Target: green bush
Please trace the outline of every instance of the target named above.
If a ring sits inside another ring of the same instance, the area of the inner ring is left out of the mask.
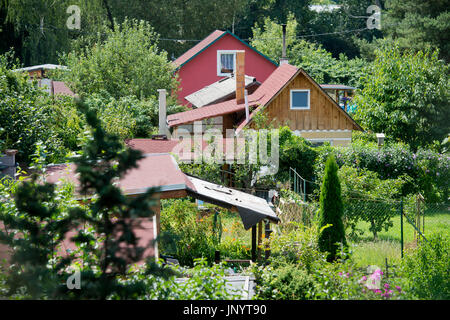
[[[161,209],[161,235],[160,248],[162,253],[175,256],[179,261],[183,265],[193,266],[195,258],[205,258],[208,262],[212,263],[214,259],[215,248],[218,243],[216,233],[215,235],[213,224],[213,217],[209,216],[200,217],[196,204],[188,200],[166,200]]]
[[[288,264],[296,264],[301,268],[311,272],[315,260],[323,260],[323,253],[319,252],[318,241],[318,230],[317,225],[315,225],[308,227],[296,222],[291,222],[292,228],[287,228],[279,233],[273,233],[270,237],[270,247],[271,253],[270,258],[270,262],[274,265],[287,263]]]
[[[7,57],[0,55],[0,139],[2,148],[17,149],[18,153],[17,160],[28,164],[38,142],[42,141],[47,147],[49,162],[59,162],[65,157],[69,150],[68,148],[74,146],[73,138],[80,132],[80,120],[73,104],[64,98],[54,100],[34,83],[28,81],[28,76],[14,72],[8,69]],[[67,109],[63,113],[61,109]]]
[[[380,180],[377,173],[364,169],[359,169],[344,165],[339,169],[339,177],[341,182],[344,205],[344,223],[346,228],[351,228],[352,235],[356,235],[358,222],[363,221],[370,223],[369,229],[373,234],[376,240],[377,234],[384,229],[386,231],[393,226],[391,218],[399,212],[399,202],[397,200],[400,196],[403,185],[409,181],[409,176],[393,179]]]
[[[446,154],[442,154],[431,150],[421,149],[414,153],[407,145],[400,143],[393,143],[387,144],[379,150],[376,145],[369,143],[361,143],[358,141],[345,148],[337,148],[326,146],[316,148],[318,152],[317,160],[314,165],[315,176],[319,181],[323,174],[326,160],[329,154],[334,154],[339,167],[346,166],[350,166],[359,170],[364,169],[377,173],[380,180],[403,178],[406,182],[402,187],[402,195],[415,194],[421,192],[424,196],[427,202],[443,202],[447,200],[449,195],[450,167],[450,157]],[[406,175],[411,178],[405,180]]]
[[[295,168],[302,177],[309,180],[313,180],[314,176],[314,163],[318,154],[316,150],[312,148],[310,143],[305,139],[295,135],[293,133],[287,126],[280,128],[279,137],[280,148],[279,153],[279,170],[276,178],[281,181],[288,181],[289,177],[289,167]]]
[[[171,266],[164,269],[166,275],[171,274],[170,276],[162,277],[149,273],[144,270],[131,271],[124,282],[129,284],[134,282],[141,281],[145,282],[145,293],[137,299],[152,300],[232,300],[240,297],[241,292],[229,288],[225,276],[225,271],[226,265],[222,264],[218,264],[208,267],[206,259],[195,259],[193,268],[187,270],[178,266]],[[120,299],[118,295],[110,297],[113,299]],[[177,281],[177,278],[184,278],[185,281]]]
[[[450,83],[448,79],[449,66],[438,57],[438,52],[425,48],[420,52],[401,51],[397,42],[391,45],[381,46],[376,50],[376,59],[362,79],[362,90],[358,91],[353,101],[358,107],[353,117],[365,128],[377,132],[383,132],[388,136],[408,144],[415,150],[420,146],[424,147],[432,144],[434,140],[442,141],[449,134],[448,102],[450,98]]]
[[[220,243],[217,247],[221,254],[221,259],[251,259],[251,249],[249,245],[243,240],[239,238],[231,238],[227,237],[229,238],[222,239]]]
[[[338,175],[338,167],[333,156],[331,156],[327,159],[324,176],[321,188],[320,199],[319,228],[320,227],[318,243],[319,245],[319,249],[323,252],[328,252],[327,260],[331,261],[335,259],[337,252],[339,243],[346,246],[345,231],[342,219],[344,211],[341,193],[341,186]]]
[[[450,300],[450,239],[446,236],[438,234],[433,234],[433,236],[428,238],[429,242],[422,242],[417,249],[413,249],[406,254],[402,262],[402,276],[406,281],[406,287],[410,298],[415,299],[440,300]]]
[[[136,98],[149,98],[157,94],[157,89],[166,89],[170,92],[177,89],[177,81],[173,74],[174,67],[167,57],[167,53],[158,49],[158,42],[159,36],[146,21],[126,20],[121,24],[116,24],[114,31],[105,25],[102,30],[104,35],[103,39],[97,39],[96,43],[79,50],[74,51],[63,57],[63,63],[69,67],[70,71],[64,74],[65,80],[77,93],[87,95],[105,92],[117,99],[121,97],[132,96]]]
[[[312,276],[295,264],[286,264],[275,268],[270,266],[266,267],[262,267],[254,269],[257,284],[256,291],[256,295],[255,299],[268,300],[266,299],[283,300],[306,300],[310,296],[310,292],[314,289],[314,281]]]

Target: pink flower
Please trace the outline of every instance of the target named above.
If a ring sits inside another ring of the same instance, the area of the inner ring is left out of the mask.
[[[389,289],[389,285],[387,282],[384,286],[384,288]]]

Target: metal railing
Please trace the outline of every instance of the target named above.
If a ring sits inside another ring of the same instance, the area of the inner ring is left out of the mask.
[[[306,179],[305,179],[299,175],[295,168],[290,167],[289,170],[289,181],[291,189],[292,190],[303,197],[303,201],[306,202]]]

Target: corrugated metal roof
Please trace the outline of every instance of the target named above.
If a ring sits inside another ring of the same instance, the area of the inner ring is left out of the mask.
[[[188,193],[198,199],[227,208],[236,208],[240,216],[246,230],[257,224],[264,219],[268,219],[276,223],[280,220],[279,219],[265,199],[243,192],[230,188],[212,183],[189,175],[188,178],[194,187],[194,189],[189,189]]]
[[[344,85],[336,84],[321,84],[320,87],[326,90],[354,90],[357,88],[353,87]]]
[[[218,81],[199,90],[185,97],[188,101],[198,108],[211,104],[217,101],[233,94],[236,90],[236,82],[235,77],[228,77]],[[245,75],[245,83],[246,87],[256,82],[256,78],[251,76]]]
[[[68,68],[67,66],[51,64],[45,64],[41,65],[38,65],[21,68],[12,70],[12,71],[17,72],[32,71],[44,69],[42,70],[53,70],[57,69],[68,70]]]

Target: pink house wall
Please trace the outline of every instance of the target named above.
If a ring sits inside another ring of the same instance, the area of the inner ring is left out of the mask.
[[[245,74],[251,76],[256,77],[256,80],[262,83],[277,67],[276,65],[229,34],[225,34],[222,38],[217,41],[189,61],[178,70],[180,85],[180,91],[178,91],[178,102],[184,105],[189,105],[189,102],[184,98],[192,93],[197,91],[204,87],[224,78],[221,76],[217,76],[217,50],[245,50]]]

